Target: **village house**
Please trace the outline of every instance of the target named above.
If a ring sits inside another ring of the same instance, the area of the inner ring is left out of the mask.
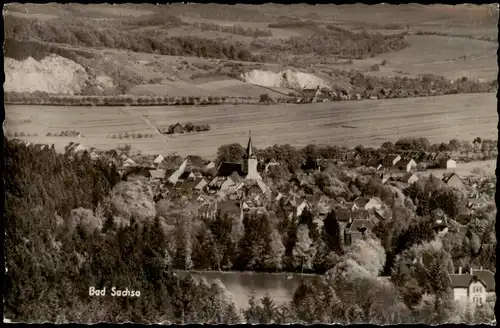
[[[150,170],[151,178],[153,181],[161,182],[165,177],[165,170],[161,169],[157,169],[155,170]]]
[[[371,232],[374,227],[373,223],[369,220],[353,219],[346,227],[344,231],[344,239],[346,244],[349,245],[362,238],[368,231]]]
[[[444,159],[449,158],[444,153],[440,152],[439,152],[437,153],[436,153],[433,159],[433,162],[435,166],[439,166],[442,159]]]
[[[415,173],[409,172],[405,174],[402,179],[403,182],[411,185],[412,184],[418,181],[418,177]]]
[[[412,159],[403,159],[399,161],[398,161],[395,166],[398,170],[403,171],[409,172],[416,169],[417,165],[417,163]]]
[[[383,203],[382,202],[378,197],[369,198],[365,197],[359,197],[354,200],[353,208],[352,206],[352,210],[362,209],[366,210],[375,209],[379,209],[381,208]]]
[[[293,196],[288,198],[285,204],[285,208],[289,213],[290,216],[295,215],[298,217],[302,214],[305,209],[312,210],[312,208],[305,198]]]
[[[278,166],[279,164],[278,162],[273,159],[270,160],[270,161],[265,164],[264,172],[268,172],[271,167]]]
[[[372,167],[378,170],[383,167],[382,166],[383,160],[380,158],[375,156],[368,159],[368,160],[365,165],[367,167]]]
[[[215,168],[215,162],[211,161],[204,167],[207,169],[211,169]]]
[[[169,182],[174,185],[178,182],[179,178],[184,172],[187,166],[188,162],[187,160],[184,160],[176,171],[172,173],[168,179]]]
[[[176,186],[176,189],[184,191],[192,191],[190,190],[197,191],[202,191],[208,184],[208,183],[205,178],[195,178],[197,179],[192,179],[184,181],[183,182],[179,181]]]
[[[401,160],[401,156],[397,154],[390,154],[392,155],[387,155],[383,160],[382,164],[384,168],[390,168],[394,166],[397,162]]]
[[[445,169],[452,169],[456,168],[456,161],[450,158],[441,158],[439,161],[439,167]]]
[[[123,162],[123,166],[125,167],[129,167],[136,166],[135,160],[134,162],[132,159],[128,158]]]
[[[89,155],[90,159],[93,161],[97,161],[99,159],[99,155],[94,151],[92,151]]]
[[[465,186],[462,180],[456,173],[453,173],[443,178],[443,182],[450,187],[458,189],[462,189],[466,187]]]
[[[164,157],[162,155],[158,155],[153,161],[153,164],[157,166],[163,162],[164,161]]]
[[[489,270],[483,270],[481,267],[478,271],[472,268],[465,272],[462,272],[462,268],[460,267],[457,269],[459,270],[458,274],[451,274],[449,275],[453,293],[454,300],[458,301],[465,305],[468,301],[474,305],[484,304],[488,297],[493,297],[496,295],[495,290],[495,278],[493,273]]]

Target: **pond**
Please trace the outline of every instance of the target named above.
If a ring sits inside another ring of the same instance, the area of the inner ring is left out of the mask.
[[[184,276],[191,275],[197,280],[206,279],[208,283],[214,283],[217,279],[221,281],[228,291],[232,294],[236,307],[240,309],[244,308],[248,306],[248,300],[252,293],[258,298],[267,294],[272,298],[276,305],[286,304],[292,300],[295,291],[302,281],[318,279],[321,276],[310,274],[273,273],[237,272],[200,271],[174,271],[179,276]]]

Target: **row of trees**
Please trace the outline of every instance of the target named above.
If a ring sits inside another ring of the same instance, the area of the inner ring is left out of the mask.
[[[416,32],[416,35],[433,35],[451,37],[456,37],[486,41],[493,42],[498,42],[498,37],[483,36],[467,35],[451,33],[434,31],[420,31],[420,30]]]
[[[108,138],[113,139],[136,139],[149,138],[153,138],[154,136],[153,134],[131,133],[126,132],[124,133],[112,134],[107,136]]]
[[[95,94],[90,94],[86,97],[76,96],[65,96],[50,94],[43,92],[36,92],[32,93],[24,92],[5,92],[5,101],[10,103],[37,104],[44,105],[44,104],[76,106],[123,106],[166,105],[215,105],[229,103],[230,104],[258,102],[258,99],[254,99],[250,97],[228,97],[210,96],[206,97],[196,96],[183,97],[175,96],[118,96],[95,96]]]
[[[272,32],[268,30],[264,30],[256,28],[252,28],[250,27],[246,28],[240,25],[234,25],[226,26],[210,23],[196,22],[192,25],[195,27],[204,30],[212,30],[220,32],[229,33],[239,35],[256,38],[261,37],[268,37],[272,36]]]

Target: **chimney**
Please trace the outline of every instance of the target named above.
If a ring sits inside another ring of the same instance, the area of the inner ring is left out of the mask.
[[[458,274],[462,274],[462,268],[460,265],[458,268]]]
[[[470,275],[472,275],[473,274],[473,270],[471,266],[469,270],[470,271]]]

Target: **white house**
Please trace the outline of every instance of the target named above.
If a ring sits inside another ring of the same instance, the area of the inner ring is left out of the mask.
[[[458,301],[463,304],[469,302],[473,304],[485,304],[487,297],[495,296],[495,278],[493,273],[489,270],[479,270],[471,269],[468,271],[463,273],[460,266],[458,274],[451,274],[449,275],[453,292],[454,300]]]
[[[412,159],[405,159],[398,161],[395,166],[400,170],[405,170],[403,171],[409,172],[417,168],[417,163]]]
[[[447,169],[452,169],[456,168],[456,161],[450,158],[442,158],[439,162],[439,164],[440,168]]]

